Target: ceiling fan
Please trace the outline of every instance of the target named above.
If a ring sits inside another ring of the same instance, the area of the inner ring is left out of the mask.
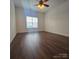
[[[43,9],[45,7],[49,7],[49,5],[45,3],[49,1],[47,0],[41,0],[37,3],[39,4],[36,4],[37,7],[41,9]]]

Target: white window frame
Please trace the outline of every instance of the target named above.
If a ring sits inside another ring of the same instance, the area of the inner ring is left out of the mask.
[[[36,17],[26,16],[26,28],[29,29],[33,29],[33,28],[37,29],[38,28],[38,17]],[[32,27],[31,28],[27,26],[27,17],[31,17],[32,19]],[[33,27],[33,18],[37,18],[37,26],[36,24],[37,27]]]

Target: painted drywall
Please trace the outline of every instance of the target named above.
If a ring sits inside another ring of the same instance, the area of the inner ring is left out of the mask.
[[[46,13],[45,18],[45,31],[47,31],[52,33],[61,34],[59,35],[69,36],[69,5],[68,1],[54,8],[52,8]]]
[[[17,8],[16,6],[15,10],[16,18],[16,29],[17,33],[20,32],[25,32],[26,31],[25,28],[25,18],[23,10],[23,8]]]
[[[11,43],[14,38],[16,34],[16,24],[15,15],[15,11],[14,0],[11,0],[10,3],[10,41]]]
[[[26,32],[30,31],[26,28],[26,16],[31,16],[38,17],[38,23],[39,21],[38,25],[38,29],[29,29],[32,31],[44,31],[44,13],[41,13],[33,11],[28,11],[28,9],[25,9],[18,7],[15,8],[16,16],[16,25],[17,33]],[[27,14],[27,12],[28,12],[28,13]]]

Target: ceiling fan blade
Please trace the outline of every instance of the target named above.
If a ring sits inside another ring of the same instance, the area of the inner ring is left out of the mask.
[[[44,6],[49,7],[49,5],[45,4],[44,5]]]
[[[43,0],[43,2],[47,2],[49,0]]]

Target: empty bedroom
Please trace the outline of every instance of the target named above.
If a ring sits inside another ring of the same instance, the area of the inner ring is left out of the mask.
[[[69,59],[69,0],[10,0],[10,59]]]

